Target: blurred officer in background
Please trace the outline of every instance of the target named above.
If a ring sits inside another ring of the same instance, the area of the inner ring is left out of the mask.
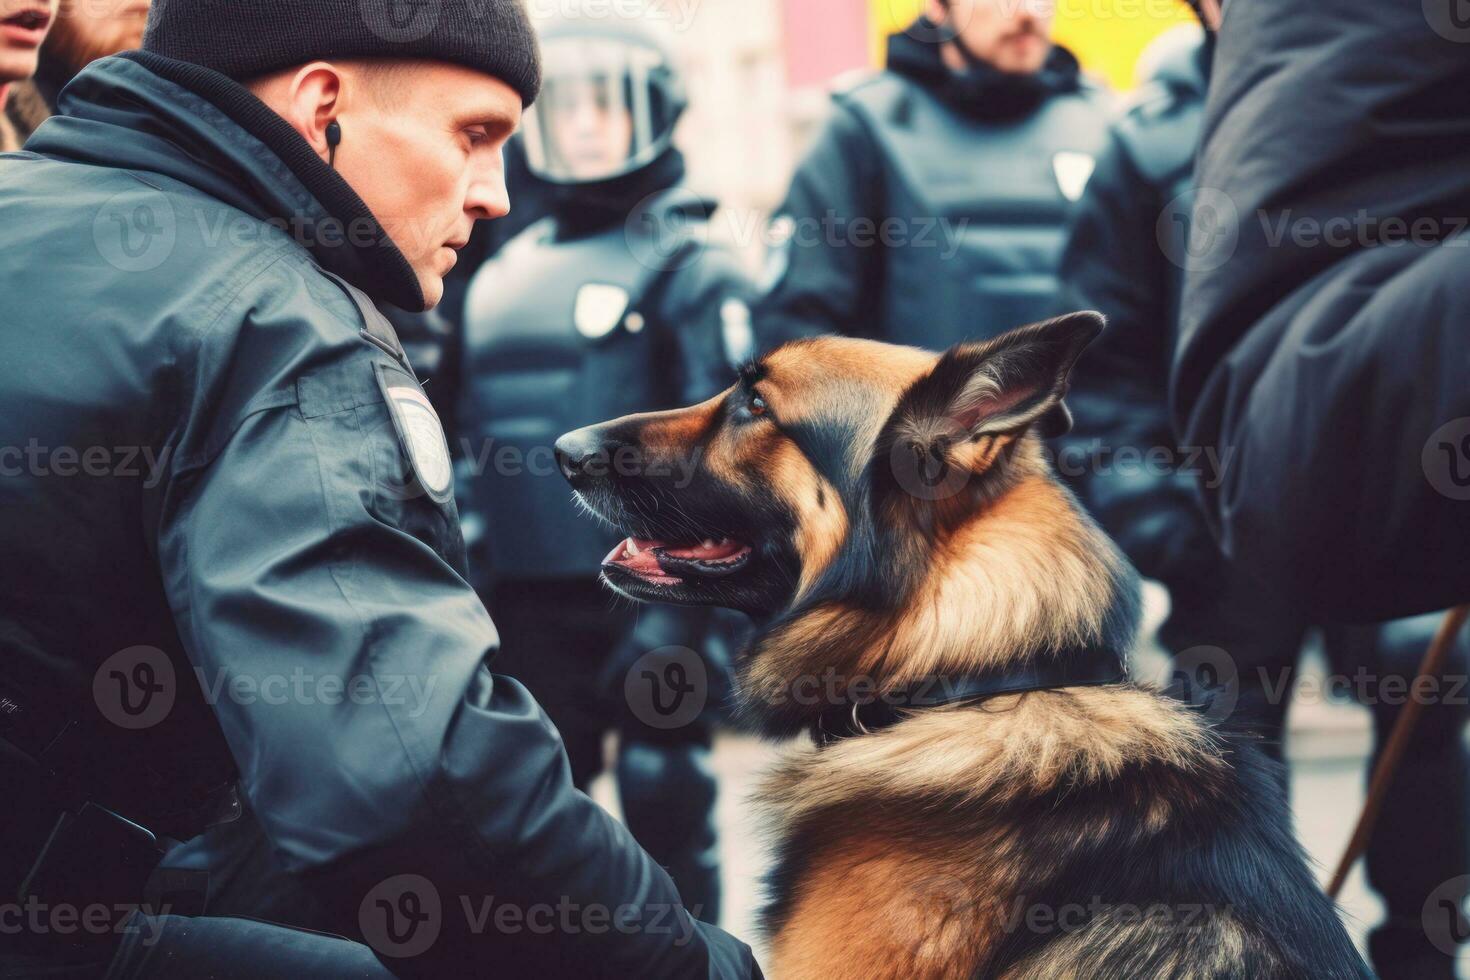
[[[1063,292],[1069,307],[1096,309],[1108,316],[1108,327],[1082,358],[1069,395],[1076,421],[1074,431],[1062,442],[1057,462],[1065,478],[1078,485],[1093,512],[1143,574],[1169,587],[1172,610],[1160,640],[1174,652],[1207,643],[1238,649],[1243,633],[1256,642],[1280,646],[1266,661],[1292,662],[1301,639],[1289,623],[1282,634],[1282,611],[1263,606],[1265,596],[1251,596],[1248,580],[1232,574],[1210,535],[1197,502],[1192,477],[1171,467],[1117,466],[1120,446],[1142,455],[1153,447],[1176,450],[1167,407],[1168,372],[1186,264],[1194,166],[1214,41],[1213,29],[1194,35],[1178,30],[1162,36],[1146,54],[1154,70],[1115,125],[1077,210],[1061,268]],[[1211,26],[1218,17],[1217,0],[1199,0],[1202,22]],[[1107,459],[1093,460],[1095,446],[1108,451]]]
[[[1255,569],[1227,560],[1211,535],[1194,483],[1217,484],[1229,462],[1180,447],[1168,418],[1168,386],[1186,270],[1206,270],[1230,257],[1212,247],[1228,209],[1210,190],[1195,196],[1194,170],[1221,11],[1218,0],[1193,0],[1204,34],[1170,33],[1145,57],[1154,63],[1152,76],[1117,122],[1077,211],[1061,270],[1069,307],[1098,309],[1109,317],[1108,328],[1080,359],[1069,395],[1077,426],[1059,447],[1058,464],[1142,573],[1167,586],[1171,610],[1158,639],[1168,651],[1181,655],[1175,674],[1198,688],[1233,672],[1239,684],[1236,716],[1262,727],[1267,749],[1279,754],[1295,667],[1310,620],[1302,609],[1261,584]],[[1388,906],[1388,919],[1369,938],[1375,971],[1387,979],[1453,977],[1453,961],[1429,945],[1419,918],[1428,893],[1466,867],[1466,755],[1458,740],[1468,718],[1464,706],[1437,703],[1427,711],[1368,853],[1368,878]],[[1373,627],[1332,626],[1324,629],[1324,649],[1333,672],[1349,676],[1359,669],[1409,680],[1438,622],[1432,617]],[[1404,701],[1383,695],[1386,685],[1363,699],[1372,712],[1377,750],[1381,751]],[[1228,661],[1205,648],[1222,649]]]
[[[805,334],[835,332],[941,349],[965,338],[980,338],[1061,312],[1055,277],[1071,205],[1080,196],[1105,140],[1110,99],[1082,77],[1075,56],[1051,42],[1052,0],[928,0],[925,16],[889,41],[888,68],[835,94],[832,115],[794,178],[789,194],[769,227],[770,255],[755,319],[763,348]]]
[[[141,46],[151,0],[65,0],[60,5],[54,25],[41,51],[38,68],[30,81],[16,87],[5,109],[22,142],[47,118],[55,113],[60,92],[80,70],[97,59]],[[6,2],[16,4],[19,0],[0,0],[0,11]],[[27,6],[35,6],[35,0],[27,0]]]
[[[484,538],[471,554],[503,641],[496,667],[524,682],[547,708],[566,744],[575,783],[584,788],[603,767],[603,736],[614,726],[622,734],[616,774],[623,812],[633,833],[672,874],[690,908],[711,922],[718,918],[719,884],[713,815],[715,781],[708,767],[712,713],[667,728],[640,697],[625,693],[624,678],[640,657],[671,647],[687,649],[653,665],[656,671],[692,667],[680,659],[704,650],[710,611],[661,605],[622,608],[598,581],[598,568],[616,539],[574,509],[551,448],[561,433],[611,417],[702,401],[729,386],[732,362],[750,355],[749,287],[732,254],[705,241],[715,203],[683,188],[684,159],[671,140],[686,101],[679,72],[663,47],[643,32],[592,19],[564,22],[542,34],[545,69],[544,91],[522,130],[531,173],[548,187],[550,215],[510,241],[471,283],[465,315],[461,420],[465,510],[484,524]],[[714,688],[693,695],[717,701],[725,666],[709,665]]]
[[[40,50],[54,19],[56,0],[0,0],[0,111],[0,152],[19,149],[29,131],[21,132],[11,119],[10,112],[17,88],[37,71]]]

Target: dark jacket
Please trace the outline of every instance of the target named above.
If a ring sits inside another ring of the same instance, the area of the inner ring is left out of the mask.
[[[443,905],[438,942],[393,968],[410,973],[496,975],[749,976],[756,972],[746,948],[686,915],[669,878],[601,808],[573,789],[557,734],[523,688],[488,671],[496,630],[468,582],[443,436],[391,334],[364,294],[410,307],[422,304],[413,272],[356,195],[281,119],[224,76],[136,51],[97,62],[77,77],[25,153],[0,157],[0,336],[0,447],[38,447],[0,479],[0,634],[26,638],[5,656],[3,679],[43,724],[70,713],[91,736],[72,761],[89,798],[165,831],[184,781],[237,780],[284,868],[317,895],[339,930],[378,943],[393,938],[371,928],[373,908],[400,908],[405,874],[424,903],[425,879]],[[538,931],[472,927],[484,903],[633,911],[644,929]],[[122,707],[163,703],[162,718],[129,728],[108,691],[145,683]]]
[[[1303,608],[1330,618],[1379,619],[1438,609],[1470,598],[1470,422],[1470,289],[1465,288],[1470,267],[1470,121],[1462,97],[1470,81],[1469,30],[1452,18],[1453,4],[1422,5],[1353,0],[1332,6],[1279,0],[1231,0],[1219,39],[1198,171],[1201,202],[1217,218],[1196,234],[1196,255],[1219,251],[1189,274],[1172,385],[1175,419],[1187,444],[1213,447],[1227,459],[1222,483],[1201,487],[1208,515],[1226,552]]]
[[[982,64],[959,76],[941,62],[938,47],[899,33],[890,42],[888,69],[859,78],[835,93],[831,113],[799,168],[769,230],[770,255],[754,322],[765,348],[796,336],[835,332],[936,348],[983,337],[1060,312],[1056,275],[1071,209],[1104,142],[1111,103],[1107,95],[1082,77],[1074,56],[1055,47],[1043,71],[1031,76],[1006,75]]]
[[[1058,448],[1058,466],[1064,476],[1081,487],[1090,509],[1144,575],[1167,583],[1174,590],[1213,586],[1204,580],[1218,569],[1219,557],[1195,498],[1193,470],[1210,467],[1212,461],[1179,446],[1170,426],[1167,393],[1184,267],[1179,246],[1183,225],[1170,216],[1188,217],[1195,155],[1203,113],[1209,51],[1203,41],[1174,48],[1110,130],[1109,141],[1075,213],[1060,272],[1068,309],[1095,309],[1107,315],[1108,327],[1084,354],[1073,373],[1069,400],[1077,424]]]

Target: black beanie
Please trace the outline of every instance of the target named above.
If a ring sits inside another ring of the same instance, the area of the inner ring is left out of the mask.
[[[153,0],[143,42],[143,50],[206,67],[239,81],[315,60],[355,58],[425,58],[459,64],[503,80],[520,94],[526,106],[533,101],[541,84],[537,40],[521,0]]]

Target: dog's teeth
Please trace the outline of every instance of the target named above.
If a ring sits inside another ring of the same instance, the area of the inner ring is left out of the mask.
[[[632,538],[628,539],[626,551],[629,557],[635,557],[641,553],[635,541]]]
[[[713,539],[707,538],[701,543],[704,548],[713,550],[716,546],[716,543]]]

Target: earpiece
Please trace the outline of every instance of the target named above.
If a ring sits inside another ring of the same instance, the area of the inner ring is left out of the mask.
[[[338,147],[342,140],[342,133],[340,123],[334,119],[326,127],[325,134],[329,149],[329,166],[335,168],[335,155]]]

